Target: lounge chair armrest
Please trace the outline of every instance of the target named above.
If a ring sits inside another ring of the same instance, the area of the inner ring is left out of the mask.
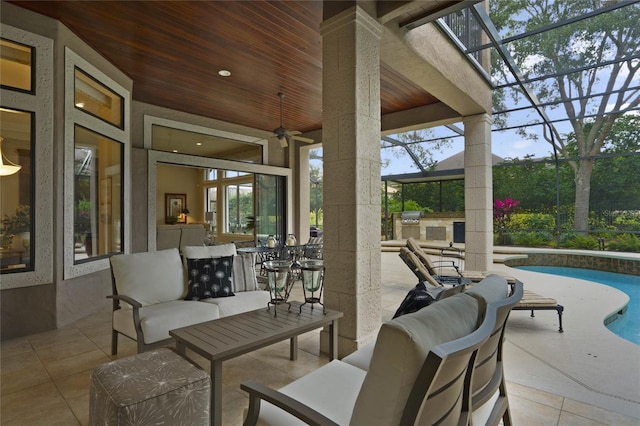
[[[128,296],[124,295],[119,295],[115,294],[117,295],[110,295],[106,297],[109,298],[116,300],[125,302],[135,308],[141,308],[142,304],[134,299]]]
[[[457,271],[459,271],[459,267],[456,265],[455,261],[451,260],[436,260],[431,262],[435,263],[433,264],[441,265],[445,265],[448,267],[452,267],[453,268]],[[451,263],[448,266],[447,264]]]
[[[246,381],[241,384],[241,389],[249,393],[249,406],[247,416],[244,423],[245,426],[255,425],[258,419],[260,407],[260,401],[264,400],[280,408],[303,421],[309,425],[318,425],[337,426],[337,424],[328,418],[309,407],[290,397],[266,386],[253,381]]]

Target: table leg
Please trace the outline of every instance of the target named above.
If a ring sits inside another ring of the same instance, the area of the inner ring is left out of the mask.
[[[290,339],[290,360],[294,361],[297,360],[298,352],[298,338],[299,337],[295,336],[291,338]]]
[[[334,319],[329,326],[330,341],[329,342],[329,352],[330,360],[338,359],[338,321]]]
[[[210,410],[210,424],[213,426],[222,426],[222,361],[216,360],[211,362],[211,378],[212,382]]]

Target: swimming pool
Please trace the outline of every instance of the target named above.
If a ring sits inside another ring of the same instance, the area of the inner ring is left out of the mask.
[[[628,295],[630,299],[626,310],[622,315],[618,315],[616,319],[607,324],[608,329],[623,338],[636,344],[640,345],[640,276],[615,273],[593,270],[565,267],[543,266],[519,266],[516,268],[531,271],[545,273],[587,280],[610,286],[622,291]]]

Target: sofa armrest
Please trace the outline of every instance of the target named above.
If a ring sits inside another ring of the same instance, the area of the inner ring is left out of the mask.
[[[266,386],[253,381],[246,381],[241,384],[241,389],[249,393],[249,404],[247,416],[243,425],[256,425],[259,416],[260,406],[260,401],[264,400],[278,407],[303,421],[309,425],[321,425],[336,426],[338,424],[309,407],[290,397]]]
[[[106,297],[109,298],[114,299],[114,301],[121,301],[125,302],[129,304],[134,308],[141,308],[142,304],[134,299],[128,296],[124,295],[120,295],[114,294],[116,295],[110,295]]]
[[[136,340],[138,343],[138,353],[142,352],[141,348],[144,343],[144,336],[141,324],[140,315],[139,311],[142,306],[142,304],[136,300],[126,295],[122,295],[114,294],[106,297],[114,300],[113,310],[114,312],[118,309],[122,309],[119,305],[120,301],[126,302],[132,306],[132,311],[134,326],[136,334]]]

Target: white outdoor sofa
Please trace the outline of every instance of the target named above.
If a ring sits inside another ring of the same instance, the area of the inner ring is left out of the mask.
[[[238,255],[234,243],[212,246],[188,246],[183,248],[181,256],[177,248],[157,251],[113,256],[111,260],[113,295],[109,296],[113,301],[112,328],[112,355],[117,354],[119,333],[138,342],[138,353],[157,347],[164,346],[172,342],[168,331],[230,315],[266,307],[270,299],[269,292],[259,288],[255,274],[255,254]],[[221,257],[234,256],[232,272],[233,288],[234,297],[209,298],[196,301],[184,299],[187,294],[187,282],[186,259]]]

